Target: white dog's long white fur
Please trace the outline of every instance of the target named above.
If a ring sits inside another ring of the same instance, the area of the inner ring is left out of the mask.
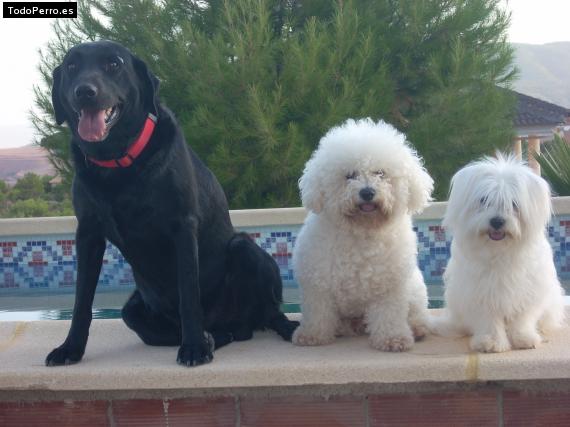
[[[489,158],[471,164],[462,169],[453,177],[449,201],[443,224],[452,234],[451,258],[444,275],[446,308],[443,317],[433,319],[432,331],[445,336],[458,336],[471,335],[470,347],[474,350],[484,352],[502,352],[513,348],[518,349],[535,348],[541,341],[541,335],[561,325],[564,319],[563,294],[554,266],[552,251],[545,234],[547,224],[551,215],[550,191],[547,183],[527,167],[513,158],[499,155],[497,159]]]
[[[301,324],[293,336],[293,342],[298,345],[319,345],[332,342],[337,335],[347,335],[364,332],[365,327],[373,347],[384,351],[402,351],[411,348],[415,338],[422,337],[427,331],[427,299],[426,288],[416,262],[417,246],[415,234],[412,227],[411,214],[422,210],[428,202],[433,188],[433,181],[424,169],[420,159],[406,141],[404,136],[388,124],[365,119],[357,121],[349,120],[341,126],[331,129],[321,140],[318,148],[306,165],[300,184],[303,204],[310,212],[297,238],[293,259],[295,275],[301,286],[303,296]]]

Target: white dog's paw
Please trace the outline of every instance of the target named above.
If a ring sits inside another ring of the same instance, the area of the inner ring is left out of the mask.
[[[472,350],[480,352],[485,352],[489,353],[498,352],[504,352],[510,350],[510,343],[505,339],[487,334],[483,335],[476,335],[471,338],[470,346]]]
[[[535,331],[517,331],[513,333],[510,336],[512,347],[516,349],[532,349],[537,347],[542,341],[541,336]]]
[[[332,343],[334,341],[334,337],[329,337],[319,336],[315,334],[310,334],[303,331],[302,327],[298,327],[293,334],[292,339],[292,343],[299,346],[316,346],[328,344]]]
[[[373,348],[383,351],[396,352],[401,352],[406,351],[411,349],[414,343],[414,339],[411,334],[409,335],[400,335],[385,337],[386,336],[377,338],[373,337],[370,338],[370,343]]]
[[[412,332],[414,337],[415,341],[419,341],[423,339],[430,332],[428,326],[420,324],[416,324],[418,325],[411,325]]]

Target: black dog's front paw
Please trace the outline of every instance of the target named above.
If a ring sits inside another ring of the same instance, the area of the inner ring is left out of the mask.
[[[284,340],[291,342],[294,331],[299,327],[300,323],[301,322],[295,321],[288,321],[290,322],[286,325],[285,325],[283,329],[283,333],[280,334]]]
[[[64,343],[60,347],[56,348],[49,353],[45,360],[46,366],[56,366],[73,364],[78,362],[81,360],[84,353],[84,349],[80,349],[74,348]]]
[[[299,326],[301,322],[289,320],[283,313],[269,325],[272,329],[276,331],[285,341],[291,342],[293,333]]]
[[[177,359],[177,363],[188,367],[193,366],[197,366],[211,362],[213,359],[213,352],[215,345],[214,339],[210,333],[206,332],[204,334],[204,339],[200,342],[193,344],[183,344],[179,349]]]

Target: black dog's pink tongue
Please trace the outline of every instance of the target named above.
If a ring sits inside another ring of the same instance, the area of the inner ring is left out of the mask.
[[[104,138],[106,129],[105,120],[105,110],[91,110],[83,109],[82,108],[78,126],[78,132],[82,139],[87,141],[94,142],[102,140]]]

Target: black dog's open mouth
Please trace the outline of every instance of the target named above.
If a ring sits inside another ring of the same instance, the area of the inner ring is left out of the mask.
[[[118,104],[106,109],[96,109],[82,108],[79,114],[78,133],[83,140],[91,142],[96,142],[104,140],[107,136],[111,128],[118,120],[120,113],[120,105]]]

